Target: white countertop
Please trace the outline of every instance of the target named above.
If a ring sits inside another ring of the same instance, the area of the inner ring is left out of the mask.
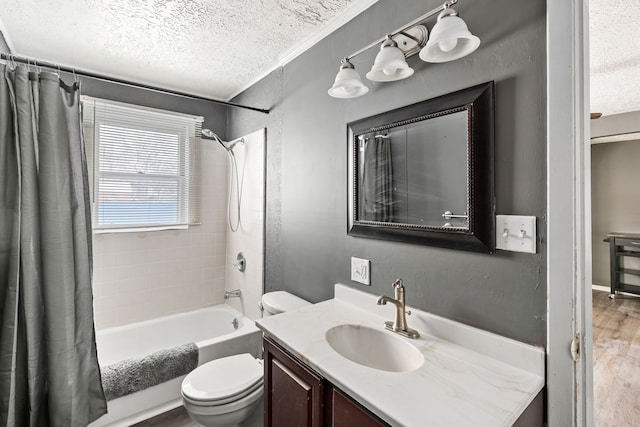
[[[255,323],[268,336],[376,415],[394,426],[511,426],[544,387],[544,349],[528,345],[414,309],[407,319],[408,326],[419,331],[421,335],[418,339],[401,338],[419,349],[425,361],[418,369],[408,372],[387,372],[363,366],[343,357],[331,348],[325,337],[326,331],[337,325],[350,324],[383,329],[384,320],[394,320],[394,306],[376,306],[376,296],[338,284],[335,288],[335,298],[290,312],[260,319]],[[360,349],[364,352],[376,352],[374,347]]]

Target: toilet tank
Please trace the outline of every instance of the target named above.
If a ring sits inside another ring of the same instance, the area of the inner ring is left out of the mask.
[[[266,293],[262,296],[260,305],[264,317],[303,307],[311,304],[311,303],[285,291],[275,291]]]

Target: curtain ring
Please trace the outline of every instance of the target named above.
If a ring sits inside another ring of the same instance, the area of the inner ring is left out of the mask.
[[[76,71],[75,68],[72,68],[72,72],[75,84],[76,83],[80,83],[80,80],[77,74],[76,75]]]

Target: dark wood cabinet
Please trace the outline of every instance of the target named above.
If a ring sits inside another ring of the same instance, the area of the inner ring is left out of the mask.
[[[331,422],[330,426],[335,427],[380,427],[388,425],[371,415],[367,411],[342,392],[332,387],[330,395],[330,402]]]
[[[323,403],[324,380],[319,376],[299,363],[265,338],[264,343],[265,389],[265,427],[284,427],[288,426],[311,427],[323,427]]]
[[[311,370],[266,337],[264,343],[265,383],[265,427],[379,427],[387,425],[358,404],[319,375]]]

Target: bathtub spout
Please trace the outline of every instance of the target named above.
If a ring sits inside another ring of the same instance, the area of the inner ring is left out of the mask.
[[[224,299],[228,299],[234,297],[241,297],[241,289],[234,289],[236,290],[226,291],[225,291],[224,295]]]

